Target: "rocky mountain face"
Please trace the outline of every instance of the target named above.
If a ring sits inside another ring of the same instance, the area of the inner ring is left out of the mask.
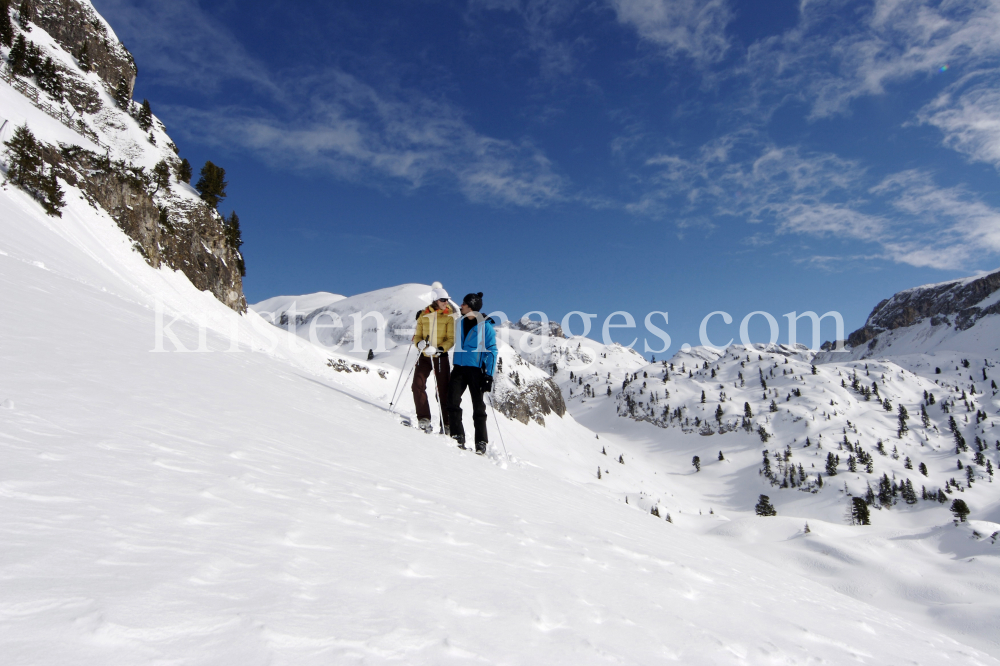
[[[241,313],[247,309],[242,287],[242,255],[227,239],[226,224],[216,209],[200,200],[187,183],[178,181],[179,155],[163,124],[153,117],[148,131],[138,126],[139,105],[131,101],[122,109],[114,101],[115,91],[124,79],[131,95],[138,71],[133,57],[115,36],[105,21],[86,0],[37,0],[33,25],[24,35],[28,41],[42,29],[59,45],[54,49],[42,45],[43,56],[52,58],[63,85],[61,100],[35,88],[30,78],[12,77],[15,87],[37,108],[60,122],[102,149],[103,153],[39,136],[44,162],[71,187],[77,187],[91,204],[106,211],[134,242],[134,247],[154,269],[163,266],[182,272],[198,289],[207,290],[227,306]],[[168,182],[156,184],[152,168],[162,161],[169,169]]]
[[[932,326],[949,325],[960,331],[969,329],[980,319],[988,315],[1000,313],[1000,299],[992,298],[1000,289],[1000,270],[989,275],[908,289],[880,302],[873,310],[863,327],[850,334],[847,341],[850,348],[867,344],[873,346],[881,333],[915,325],[929,319]]]

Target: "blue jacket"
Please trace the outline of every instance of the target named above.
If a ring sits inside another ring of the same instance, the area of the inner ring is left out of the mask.
[[[463,327],[462,317],[455,324],[457,342],[453,356],[453,365],[482,368],[488,375],[493,376],[498,355],[495,332],[492,319],[487,318],[482,324],[478,323],[469,329],[467,334],[462,336]],[[480,325],[483,330],[482,339],[480,335]]]

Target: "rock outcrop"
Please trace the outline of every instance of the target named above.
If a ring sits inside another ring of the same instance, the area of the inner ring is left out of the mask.
[[[1000,313],[1000,301],[983,304],[1000,289],[1000,271],[981,277],[954,281],[908,289],[880,302],[874,309],[863,327],[848,335],[847,346],[854,347],[872,343],[881,333],[915,325],[929,318],[932,325],[948,324],[960,331],[970,329],[981,317]]]

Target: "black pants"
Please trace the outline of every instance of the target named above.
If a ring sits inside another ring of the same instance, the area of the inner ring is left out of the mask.
[[[455,365],[452,370],[449,389],[450,430],[452,437],[461,437],[464,441],[465,433],[462,418],[462,412],[461,403],[464,392],[468,387],[473,407],[473,420],[475,432],[475,442],[488,442],[487,427],[487,416],[481,384],[482,372],[479,368]]]
[[[449,401],[448,387],[450,380],[450,366],[447,354],[443,354],[439,357],[431,358],[421,354],[417,364],[411,387],[418,419],[430,419],[431,415],[428,397],[426,390],[427,381],[432,371],[435,375],[444,426],[449,426],[449,415],[448,411]]]

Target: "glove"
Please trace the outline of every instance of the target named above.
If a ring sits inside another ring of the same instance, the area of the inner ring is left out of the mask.
[[[447,356],[447,350],[442,349],[438,348],[434,354],[435,357]]]
[[[481,391],[484,393],[491,393],[492,391],[494,381],[492,376],[489,375],[484,372],[482,376],[481,383]]]
[[[421,351],[429,344],[427,340],[420,340],[415,343],[416,348],[417,347]]]
[[[436,347],[428,344],[428,345],[424,347],[423,352],[426,356],[433,356],[437,355],[438,351]]]

